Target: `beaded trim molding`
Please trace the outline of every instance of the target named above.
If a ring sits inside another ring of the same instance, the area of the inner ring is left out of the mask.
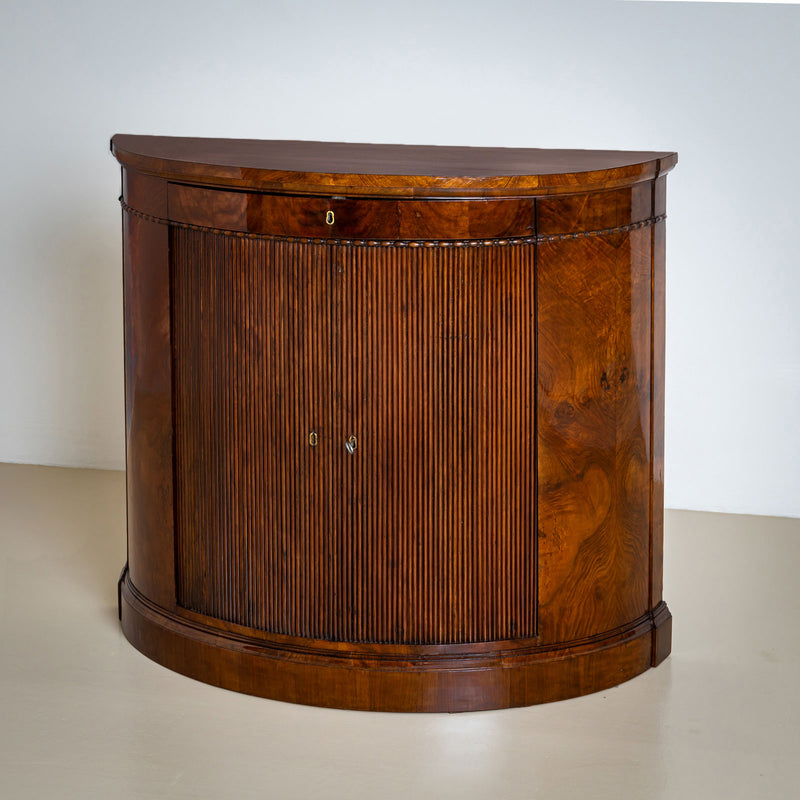
[[[668,215],[662,214],[637,222],[610,228],[570,233],[543,235],[520,238],[449,240],[391,240],[302,237],[234,231],[169,220],[144,213],[130,206],[120,196],[119,201],[123,211],[148,222],[202,232],[248,239],[267,239],[299,243],[328,244],[341,246],[432,247],[475,247],[508,246],[553,242],[601,236],[636,230],[654,225],[665,220]]]

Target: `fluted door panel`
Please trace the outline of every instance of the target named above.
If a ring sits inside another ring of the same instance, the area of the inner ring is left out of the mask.
[[[536,632],[534,283],[533,245],[502,244],[460,247],[342,246],[331,251],[335,260],[333,324],[344,344],[334,364],[334,384],[342,391],[336,414],[341,441],[334,454],[334,517],[343,521],[334,533],[342,576],[337,635],[345,639],[416,643],[464,643],[533,636]],[[351,455],[343,443],[355,435],[358,447]]]
[[[267,631],[325,638],[331,634],[329,611],[336,588],[332,583],[328,494],[330,485],[329,448],[309,446],[309,434],[315,432],[320,443],[330,439],[330,285],[326,246],[230,236],[174,228],[171,241],[175,394],[176,550],[178,602],[187,608],[216,618]]]
[[[225,235],[178,228],[171,231],[176,461],[176,565],[179,604],[198,613],[264,631],[340,641],[398,643],[462,643],[534,636],[536,632],[534,305],[533,245],[426,247],[300,242]]]

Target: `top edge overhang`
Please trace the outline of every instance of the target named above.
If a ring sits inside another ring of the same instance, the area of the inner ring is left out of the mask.
[[[584,150],[338,143],[279,140],[245,140],[116,134],[111,141],[111,151],[124,167],[173,181],[226,188],[319,195],[463,197],[524,196],[598,191],[650,180],[673,169],[678,160],[675,152]]]

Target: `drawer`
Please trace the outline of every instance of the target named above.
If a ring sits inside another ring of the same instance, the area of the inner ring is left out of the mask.
[[[281,195],[228,191],[170,183],[168,190],[168,212],[171,221],[218,229],[276,236],[341,239],[412,240],[428,239],[445,240],[529,237],[535,235],[535,202],[533,198],[452,200],[388,199]]]

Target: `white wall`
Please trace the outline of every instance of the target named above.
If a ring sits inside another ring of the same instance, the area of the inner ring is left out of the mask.
[[[4,2],[0,38],[0,96],[2,100],[0,210],[0,460],[123,468],[123,374],[119,173],[107,145],[114,132],[413,143],[677,150],[681,161],[668,180],[667,504],[672,507],[800,516],[800,328],[794,316],[800,294],[797,253],[800,158],[800,8],[796,6],[613,2],[451,1],[197,2],[60,2]]]

